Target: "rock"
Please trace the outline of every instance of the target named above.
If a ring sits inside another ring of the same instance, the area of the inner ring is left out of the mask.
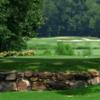
[[[49,88],[54,89],[60,90],[65,89],[66,89],[66,84],[64,82],[58,81],[51,81],[47,84]]]
[[[62,81],[66,81],[66,77],[68,76],[63,73],[59,73],[57,75],[56,74],[57,80]]]
[[[63,77],[65,77],[66,80],[74,80],[74,75],[73,74],[69,74],[65,73],[64,72]]]
[[[78,88],[87,87],[87,83],[83,81],[66,81],[65,84],[66,82],[66,87],[69,88]]]
[[[87,83],[84,81],[76,81],[76,88],[79,88],[86,87],[84,88],[88,87]]]
[[[99,71],[93,70],[95,71],[89,71],[89,75],[90,74],[92,78],[100,76],[100,75]]]
[[[56,76],[52,76],[51,79],[52,81],[56,81],[57,80]]]
[[[39,80],[38,77],[33,77],[29,79],[33,82],[35,82]]]
[[[4,73],[0,73],[0,81],[6,80],[5,79],[6,75]]]
[[[39,77],[40,72],[39,74],[39,72],[34,72],[33,75],[33,77]]]
[[[26,78],[28,78],[32,77],[33,73],[32,71],[25,71],[24,74]]]
[[[24,78],[24,72],[18,72],[17,74],[17,78]]]
[[[30,82],[28,80],[22,79],[20,80],[18,80],[17,85],[18,92],[19,91],[25,91],[29,90],[30,86]]]
[[[7,87],[9,91],[17,91],[17,86],[15,82],[11,82],[7,85],[9,86]]]
[[[51,75],[50,80],[55,81],[57,80],[57,74],[56,73],[52,73],[52,77]]]
[[[5,85],[6,85],[5,82],[0,82],[0,91],[5,91],[6,90]]]
[[[96,85],[100,84],[100,78],[99,77],[95,77],[95,78],[88,80],[88,84],[91,85]]]
[[[74,75],[74,80],[81,81],[79,80],[88,81],[86,80],[90,79],[91,76],[89,74],[85,73],[79,73]]]
[[[50,79],[46,79],[42,81],[46,84],[50,83],[51,80]]]
[[[45,84],[41,82],[33,82],[32,86],[32,90],[46,90],[47,88]]]
[[[74,75],[73,74],[63,73],[59,72],[61,73],[58,73],[56,74],[57,80],[61,81],[72,80],[74,79]]]
[[[17,86],[15,82],[1,82],[0,85],[0,91],[17,91]]]
[[[12,73],[7,75],[5,80],[8,81],[12,81],[16,80],[16,73]]]
[[[52,73],[48,72],[44,72],[39,74],[39,78],[43,79],[47,79],[51,77],[52,75]]]

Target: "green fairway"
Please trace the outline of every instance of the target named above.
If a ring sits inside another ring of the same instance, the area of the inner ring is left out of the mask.
[[[31,50],[29,49],[31,49],[35,51],[35,55],[41,56],[42,54],[42,56],[45,55],[51,55],[49,56],[55,55],[55,56],[59,55],[63,55],[68,56],[68,55],[79,56],[87,56],[85,55],[90,56],[90,55],[93,56],[100,56],[100,39],[98,38],[91,38],[87,37],[89,38],[83,37],[53,37],[51,38],[36,38],[30,39],[27,43],[27,49]]]
[[[95,87],[84,89],[71,90],[59,91],[39,91],[27,92],[23,92],[17,93],[19,92],[15,93],[1,93],[0,96],[0,100],[36,100],[34,99],[39,100],[92,100],[90,99],[95,100],[100,100],[100,86],[95,86]]]

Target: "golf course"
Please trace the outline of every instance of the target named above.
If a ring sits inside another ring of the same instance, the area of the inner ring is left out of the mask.
[[[0,0],[0,100],[100,100],[100,0]]]
[[[80,72],[92,70],[100,70],[100,56],[99,54],[100,50],[99,43],[100,45],[99,39],[93,39],[85,40],[80,37],[66,37],[64,38],[57,37],[53,38],[34,38],[28,41],[27,44],[27,49],[20,51],[23,52],[30,50],[35,52],[35,54],[30,56],[14,56],[0,57],[0,70],[3,71],[9,71],[14,70],[21,71],[30,70],[34,72],[72,72],[72,71],[76,72]],[[0,100],[14,100],[12,99],[19,100],[21,97],[21,100],[30,100],[30,98],[37,98],[37,100],[49,100],[53,99],[66,100],[80,100],[80,97],[82,100],[86,99],[87,100],[93,99],[94,100],[99,100],[100,95],[100,86],[98,85],[94,86],[92,86],[85,88],[76,89],[60,90],[41,91],[21,92],[10,92],[0,93]],[[63,41],[60,41],[62,48],[60,48],[60,52],[57,53],[57,51],[59,44],[58,45],[60,39],[61,40]],[[80,55],[77,55],[77,49],[79,53],[80,51]],[[72,51],[67,53],[66,53],[68,49],[69,50]],[[85,46],[84,44],[88,43]],[[92,45],[87,45],[89,44],[91,44]],[[94,54],[93,52],[94,50]]]

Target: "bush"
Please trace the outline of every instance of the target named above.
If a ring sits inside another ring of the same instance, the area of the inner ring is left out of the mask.
[[[59,55],[70,55],[68,56],[74,55],[74,52],[72,46],[69,44],[65,44],[62,42],[58,42],[56,49],[56,53]]]
[[[42,0],[0,0],[0,51],[6,51],[17,50],[15,51],[21,50],[26,47],[26,42],[24,42],[23,37],[32,37],[36,36],[37,32],[37,29],[44,23],[44,19],[42,13]]]
[[[31,50],[27,50],[29,51],[20,52],[16,51],[7,51],[9,52],[5,51],[0,53],[0,57],[4,57],[15,56],[34,56],[35,55],[35,51]]]

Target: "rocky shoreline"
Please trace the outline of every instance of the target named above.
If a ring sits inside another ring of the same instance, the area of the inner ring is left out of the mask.
[[[96,85],[100,84],[100,72],[98,71],[79,72],[75,72],[69,73],[61,72],[55,73],[57,72],[35,72],[29,71],[19,72],[15,71],[12,71],[8,72],[0,72],[0,92],[13,91],[24,91],[41,90],[63,90],[77,88],[87,87],[91,85]]]

